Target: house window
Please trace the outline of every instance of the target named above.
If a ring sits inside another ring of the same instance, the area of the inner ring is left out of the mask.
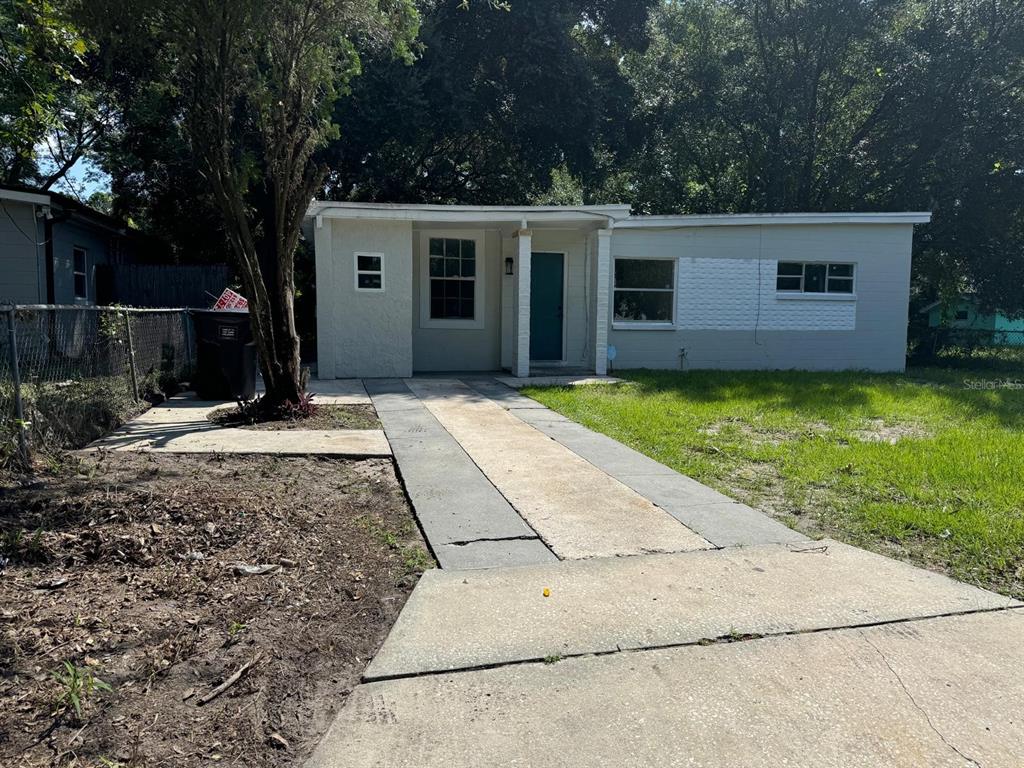
[[[617,258],[614,263],[613,318],[615,322],[630,323],[647,323],[671,325],[674,317],[675,275],[676,259],[645,259]]]
[[[475,318],[475,302],[477,269],[476,254],[476,240],[466,239],[431,237],[429,241],[429,319],[458,319],[471,320]]]
[[[76,299],[88,299],[88,264],[87,253],[85,249],[78,247],[73,247],[73,281],[74,295]]]
[[[955,319],[958,321],[967,321],[969,317],[969,313],[967,309],[956,310]]]
[[[849,294],[854,293],[854,264],[787,262],[779,262],[777,270],[777,291],[784,292]]]
[[[357,253],[355,255],[355,289],[359,291],[384,292],[384,255],[379,253]]]

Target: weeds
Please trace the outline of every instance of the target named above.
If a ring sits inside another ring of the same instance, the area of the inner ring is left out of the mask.
[[[28,538],[25,534],[25,528],[15,528],[2,531],[0,535],[0,555],[11,562],[32,563],[43,563],[48,561],[49,554],[42,540],[43,529],[39,528]]]
[[[112,692],[112,687],[93,674],[91,670],[76,666],[68,661],[63,661],[63,670],[50,673],[58,684],[59,688],[55,699],[55,714],[66,710],[69,704],[73,710],[77,719],[81,719],[83,709],[97,691]]]

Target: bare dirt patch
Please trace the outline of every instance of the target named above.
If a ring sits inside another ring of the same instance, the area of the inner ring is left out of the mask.
[[[931,437],[931,433],[922,426],[911,423],[893,423],[877,418],[868,421],[866,428],[852,431],[851,435],[864,442],[877,442],[893,444],[906,439],[923,439]]]
[[[373,405],[365,404],[341,405],[330,405],[316,404],[311,415],[301,418],[291,418],[263,421],[256,421],[236,408],[215,410],[210,416],[210,420],[219,425],[255,430],[348,430],[381,429],[381,425]]]
[[[0,766],[206,766],[217,763],[251,766],[301,765],[385,637],[422,569],[432,565],[389,462],[267,457],[172,456],[117,453],[85,458],[46,476],[33,486],[5,489],[0,497],[0,584]],[[241,669],[236,681],[207,703],[200,704]],[[83,711],[76,715],[72,693],[78,696]]]
[[[739,418],[728,418],[710,424],[697,430],[699,433],[713,437],[722,435],[732,438],[738,437],[755,446],[769,445],[778,446],[802,436],[818,435],[827,433],[830,429],[828,425],[816,422],[807,425],[803,433],[797,433],[780,429],[770,429],[756,427]]]

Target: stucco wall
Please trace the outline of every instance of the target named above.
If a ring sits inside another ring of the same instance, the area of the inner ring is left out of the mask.
[[[444,328],[432,327],[422,321],[422,310],[424,260],[428,258],[423,242],[433,234],[445,237],[445,230],[414,232],[413,241],[413,369],[418,372],[455,371],[495,371],[501,367],[501,295],[503,270],[501,237],[498,230],[483,230],[484,253],[477,255],[479,273],[479,260],[483,257],[483,307],[476,307],[476,312],[482,312],[482,327],[464,328]]]
[[[30,304],[46,302],[45,277],[43,258],[44,248],[38,244],[44,241],[42,224],[35,218],[33,205],[4,199],[3,204],[6,214],[0,213],[0,288],[0,301],[13,303]]]
[[[346,221],[324,219],[322,227],[314,229],[317,283],[318,368],[320,377],[402,377],[411,375],[413,368],[412,330],[413,324],[412,281],[412,228],[410,222]],[[384,257],[384,292],[355,291],[355,252],[383,253]]]
[[[838,370],[842,369],[903,370],[905,363],[912,225],[808,225],[712,227],[671,230],[615,230],[611,245],[613,257],[657,257],[677,259],[676,327],[668,330],[609,329],[609,343],[617,348],[615,367],[761,369]],[[778,260],[851,262],[856,264],[856,299],[851,301],[817,298],[786,299],[775,296],[775,271]]]

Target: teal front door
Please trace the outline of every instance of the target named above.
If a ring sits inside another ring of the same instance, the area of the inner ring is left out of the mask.
[[[563,357],[563,298],[564,272],[563,253],[533,252],[531,260],[530,339],[530,359],[536,361],[561,361]]]

